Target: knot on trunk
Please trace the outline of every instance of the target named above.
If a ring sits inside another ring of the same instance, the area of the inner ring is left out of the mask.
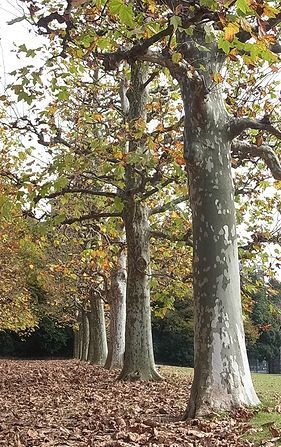
[[[136,263],[136,267],[139,272],[144,273],[145,273],[145,272],[147,268],[148,264],[144,257],[140,256],[137,260]]]

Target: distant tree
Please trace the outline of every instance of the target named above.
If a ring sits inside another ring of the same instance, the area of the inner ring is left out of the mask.
[[[272,279],[267,282],[262,278],[258,280],[256,292],[252,294],[253,306],[251,317],[253,323],[258,329],[259,335],[254,345],[249,348],[249,353],[261,360],[267,360],[268,362],[270,373],[280,373],[281,362],[280,361],[281,337],[281,283],[277,280]]]
[[[167,311],[164,317],[161,317],[153,314],[152,323],[154,347],[156,362],[165,364],[187,366],[192,367],[194,363],[193,341],[194,333],[193,308],[193,303],[191,297],[185,297],[187,298],[175,301],[173,308]]]

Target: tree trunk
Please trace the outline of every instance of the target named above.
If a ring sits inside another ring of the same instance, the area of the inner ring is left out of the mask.
[[[79,329],[75,328],[73,330],[73,357],[74,359],[78,359],[80,358],[79,349]]]
[[[127,244],[128,269],[126,303],[127,308],[126,323],[126,343],[123,369],[120,376],[121,379],[131,379],[160,380],[161,378],[157,372],[155,367],[152,338],[150,302],[149,273],[150,258],[149,249],[149,230],[147,209],[145,204],[134,201],[133,198],[126,204],[124,211],[124,216]]]
[[[281,372],[281,360],[280,349],[278,353],[274,358],[269,358],[268,361],[268,369],[270,374],[280,374]]]
[[[76,314],[77,327],[73,328],[73,336],[74,340],[73,349],[73,355],[74,359],[81,359],[81,314],[81,310],[78,308],[77,307]]]
[[[104,307],[101,298],[92,291],[91,293],[90,302],[91,310],[89,313],[90,340],[89,348],[88,359],[91,363],[96,364],[104,365],[106,360],[107,354],[107,344],[106,331],[104,311]]]
[[[228,410],[245,405],[257,405],[259,401],[253,387],[246,350],[242,317],[238,255],[233,186],[231,168],[230,142],[226,130],[227,117],[219,87],[212,85],[212,89],[207,90],[201,85],[201,90],[194,84],[191,89],[189,80],[188,84],[182,83],[182,94],[185,107],[185,154],[189,179],[190,200],[192,211],[194,248],[193,259],[193,278],[195,313],[195,340],[194,379],[189,403],[185,417],[196,417],[213,411]]]
[[[161,380],[161,378],[157,372],[155,366],[153,350],[150,308],[150,287],[149,282],[150,276],[149,233],[149,226],[147,209],[145,204],[139,200],[137,194],[143,190],[142,177],[135,171],[142,172],[144,166],[138,166],[137,162],[133,164],[127,163],[125,173],[126,189],[125,193],[123,215],[127,244],[127,261],[128,265],[126,299],[126,320],[124,364],[120,375],[121,379]],[[146,92],[147,68],[142,62],[131,63],[131,80],[127,95],[129,101],[128,120],[129,127],[132,137],[138,128],[136,124],[141,120],[146,121],[147,90]],[[145,150],[138,138],[131,137],[129,144],[128,152],[136,154],[141,160]]]
[[[86,361],[87,361],[88,357],[89,343],[89,322],[87,312],[83,309],[82,308],[81,335],[81,360]]]
[[[110,340],[107,359],[104,367],[108,369],[122,368],[125,348],[125,334],[126,312],[126,254],[124,249],[121,249],[117,261],[116,266],[112,269],[111,276],[110,303]]]

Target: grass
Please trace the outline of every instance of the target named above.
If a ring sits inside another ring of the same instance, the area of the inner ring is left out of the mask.
[[[271,444],[272,445],[281,446],[281,379],[281,375],[259,374],[252,374],[255,389],[261,402],[261,406],[255,411],[250,421],[249,421],[252,427],[245,435],[246,439],[252,442],[257,446],[266,445],[266,440],[280,437],[280,439]],[[170,373],[173,372],[191,375],[193,375],[193,369],[191,368],[171,366],[161,366],[161,371]]]
[[[247,439],[254,442],[258,446],[265,442],[265,440],[269,440],[273,438],[280,437],[280,440],[275,444],[281,446],[281,375],[259,374],[253,374],[253,380],[256,391],[261,402],[261,406],[255,413],[253,417],[250,421],[253,427],[253,431],[246,434]]]

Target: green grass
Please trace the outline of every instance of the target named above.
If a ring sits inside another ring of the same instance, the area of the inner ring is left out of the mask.
[[[249,422],[253,427],[244,435],[245,439],[255,443],[256,446],[264,445],[266,441],[279,436],[281,437],[281,375],[259,374],[252,374],[255,389],[261,402],[261,406],[255,410],[253,416]],[[193,369],[189,368],[172,366],[161,366],[161,371],[169,373],[179,373],[193,375]],[[273,444],[277,446],[281,446],[281,439]]]
[[[253,380],[256,391],[261,402],[261,406],[254,415],[250,422],[251,422],[254,431],[247,433],[245,437],[249,440],[254,442],[258,446],[262,444],[265,440],[269,440],[276,437],[280,434],[281,437],[281,375],[259,374],[253,374]],[[275,444],[281,446],[281,439]]]

